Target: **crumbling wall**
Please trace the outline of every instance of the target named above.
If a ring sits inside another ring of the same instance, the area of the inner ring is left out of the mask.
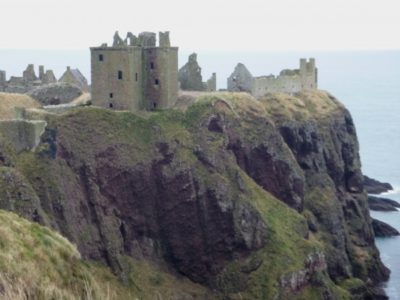
[[[253,77],[244,64],[240,63],[238,63],[234,70],[234,71],[230,76],[227,81],[227,85],[228,91],[235,92],[246,92],[251,93],[252,91],[253,81]]]
[[[27,70],[23,71],[23,79],[26,81],[34,81],[38,80],[38,79],[35,73],[34,66],[33,64],[29,64],[26,69]]]
[[[255,97],[261,97],[269,93],[287,93],[292,94],[302,90],[302,83],[300,75],[281,75],[276,77],[272,75],[269,76],[255,77],[253,81],[252,91],[251,94]]]
[[[180,87],[182,90],[199,91],[205,91],[204,85],[202,79],[201,68],[197,61],[197,53],[192,53],[189,57],[188,61],[179,71],[179,76]]]
[[[305,58],[300,60],[300,69],[290,70],[287,69],[280,72],[279,76],[270,75],[268,76],[253,77],[244,65],[239,63],[236,67],[234,71],[228,79],[228,91],[236,92],[241,91],[249,92],[251,94],[256,97],[261,97],[269,93],[285,93],[292,94],[302,91],[300,90],[317,89],[318,86],[317,81],[317,70],[315,66],[315,59],[311,58],[308,62]]]
[[[2,70],[0,70],[0,91],[3,92],[6,86],[6,72]]]
[[[2,85],[1,74],[0,75],[0,90],[9,93],[27,93],[40,86],[47,84],[56,83],[57,80],[52,70],[45,70],[44,66],[40,65],[39,68],[39,77],[36,76],[35,70],[33,64],[29,64],[23,73],[23,77],[11,76],[9,81],[5,81],[5,72],[4,75],[4,81]]]
[[[0,135],[4,138],[14,147],[17,152],[25,151],[29,151],[35,149],[39,145],[41,136],[44,132],[47,125],[46,121],[38,121],[16,120],[7,120],[3,121],[0,121]]]
[[[212,74],[211,78],[207,80],[206,85],[207,91],[208,91],[212,92],[217,90],[217,82],[216,73],[212,73]]]

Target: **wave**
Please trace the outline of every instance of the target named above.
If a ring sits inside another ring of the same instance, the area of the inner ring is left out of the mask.
[[[390,190],[390,191],[379,194],[379,196],[392,195],[400,195],[400,185],[399,187],[395,186],[394,188],[393,186],[393,190]]]

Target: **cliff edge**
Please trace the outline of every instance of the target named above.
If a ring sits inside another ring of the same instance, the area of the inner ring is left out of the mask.
[[[1,145],[2,161],[0,208],[14,211],[24,217],[56,229],[76,245],[84,259],[99,261],[107,265],[143,299],[259,299],[367,299],[375,294],[374,285],[388,278],[388,270],[383,266],[375,245],[361,171],[356,133],[350,113],[331,94],[320,91],[309,91],[290,96],[282,94],[270,94],[259,101],[244,93],[213,93],[189,97],[176,109],[147,113],[118,112],[97,108],[79,108],[60,116],[46,115],[48,125],[37,150],[16,155],[7,145]],[[158,276],[138,271],[144,262],[160,272]]]

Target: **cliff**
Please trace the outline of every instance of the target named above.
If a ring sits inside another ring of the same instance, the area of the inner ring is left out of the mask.
[[[360,166],[356,133],[350,114],[335,98],[324,91],[303,92],[294,97],[277,94],[268,96],[258,101],[244,93],[214,93],[191,99],[192,103],[179,109],[146,113],[117,112],[95,108],[80,108],[61,116],[47,116],[47,129],[34,153],[26,152],[16,155],[4,144],[1,148],[4,167],[0,185],[4,190],[0,200],[1,208],[12,210],[24,217],[42,223],[60,232],[76,245],[83,258],[101,262],[109,266],[122,282],[133,288],[135,294],[144,299],[255,299],[366,299],[374,295],[374,285],[387,278],[388,272],[381,262],[375,245]]]

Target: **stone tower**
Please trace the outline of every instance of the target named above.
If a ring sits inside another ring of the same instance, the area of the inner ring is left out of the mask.
[[[159,108],[167,108],[172,106],[176,103],[178,88],[178,47],[170,47],[169,32],[159,33],[159,46],[156,45],[156,33],[144,32],[137,37],[130,32],[124,41],[116,31],[112,46],[103,45],[99,47],[91,47],[92,103],[98,106],[122,110],[151,110]]]
[[[304,89],[317,89],[318,87],[318,71],[316,67],[315,58],[310,58],[308,62],[307,59],[303,58],[301,59],[300,60],[300,67],[299,71],[301,80],[301,88]]]

